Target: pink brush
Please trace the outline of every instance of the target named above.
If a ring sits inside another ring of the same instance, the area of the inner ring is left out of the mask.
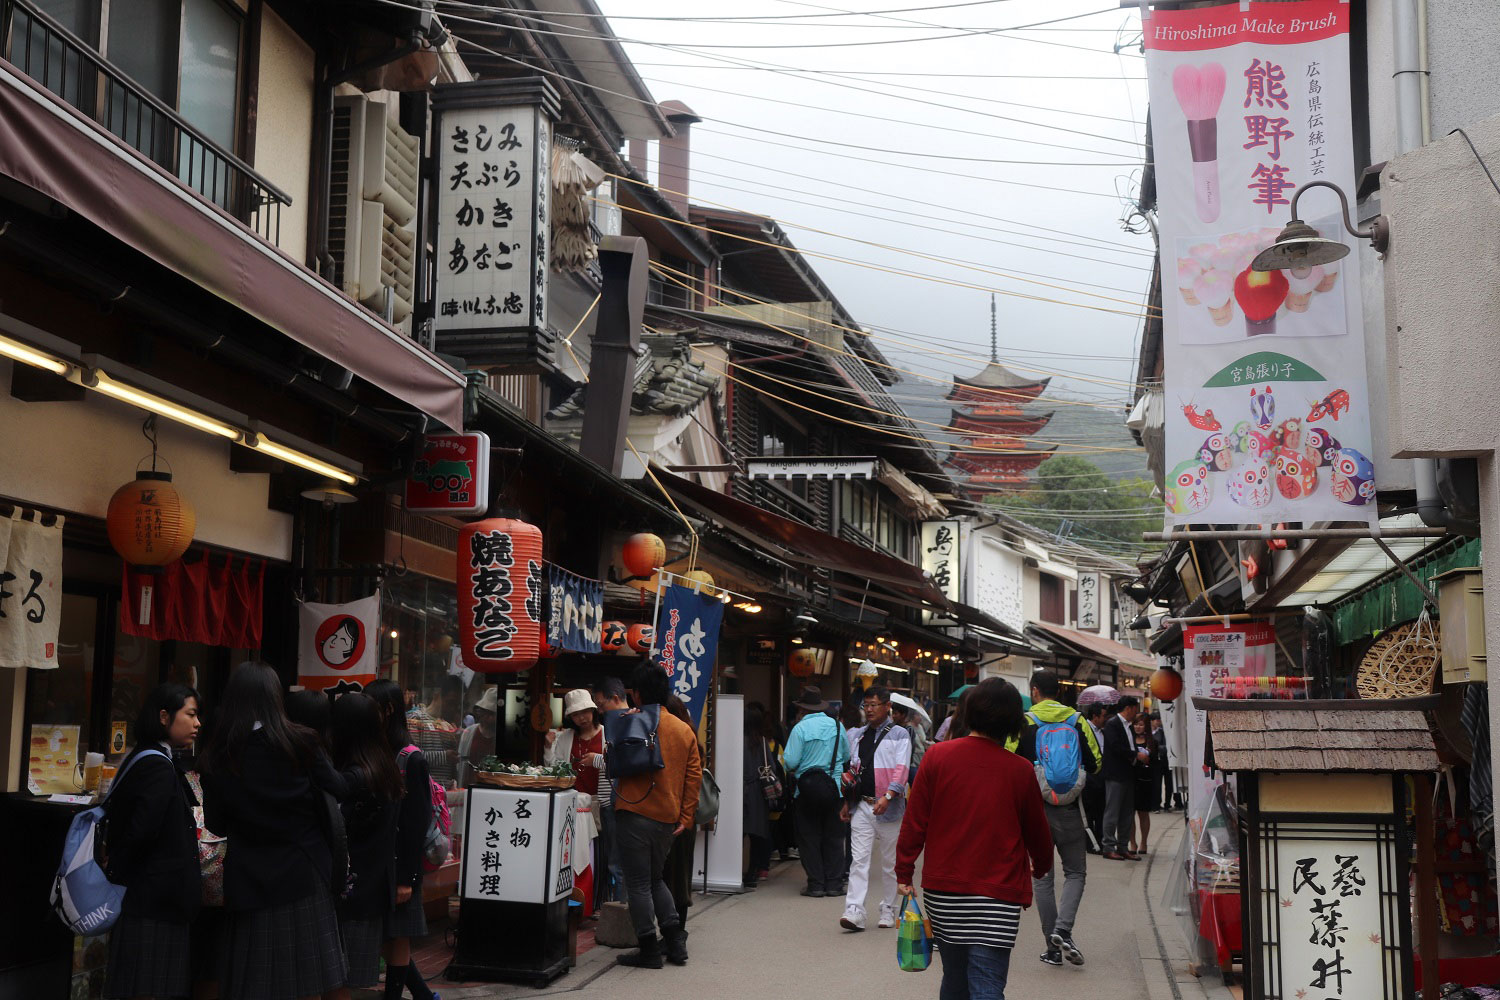
[[[1225,71],[1219,63],[1208,63],[1200,67],[1180,65],[1173,72],[1173,89],[1185,116],[1194,172],[1197,215],[1207,224],[1216,221],[1220,213],[1220,195],[1217,162],[1217,115],[1226,87]]]

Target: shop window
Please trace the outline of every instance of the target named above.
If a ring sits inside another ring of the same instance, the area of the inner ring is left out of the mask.
[[[1064,582],[1060,577],[1047,573],[1039,573],[1039,592],[1040,600],[1039,613],[1041,620],[1056,624],[1065,624],[1065,591]]]

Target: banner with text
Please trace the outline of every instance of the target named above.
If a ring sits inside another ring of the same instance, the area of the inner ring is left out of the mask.
[[[695,728],[700,722],[706,697],[711,687],[724,604],[716,597],[703,594],[693,588],[673,585],[663,589],[656,626],[656,637],[652,656],[669,676],[674,693],[683,701],[692,716]]]
[[[1167,525],[1373,519],[1377,516],[1357,251],[1333,264],[1281,271],[1255,272],[1249,265],[1289,221],[1291,200],[1302,185],[1329,180],[1351,195],[1355,191],[1349,58],[1350,4],[1345,0],[1294,0],[1151,12],[1144,26],[1160,219],[1165,345]],[[1334,192],[1318,191],[1299,204],[1299,211],[1324,237],[1347,242]]]
[[[361,690],[376,679],[378,662],[380,597],[378,593],[367,598],[340,605],[299,602],[299,633],[298,684],[310,690],[327,690],[336,694]]]
[[[564,650],[585,653],[599,653],[603,617],[604,595],[602,581],[583,577],[549,564],[549,596],[547,642]]]
[[[1241,625],[1205,625],[1184,627],[1185,712],[1187,785],[1185,789],[1191,809],[1197,809],[1219,783],[1205,766],[1207,724],[1205,711],[1194,706],[1193,699],[1197,697],[1222,698],[1234,696],[1237,688],[1232,679],[1242,677],[1272,677],[1276,674],[1274,626],[1267,622],[1248,622]]]

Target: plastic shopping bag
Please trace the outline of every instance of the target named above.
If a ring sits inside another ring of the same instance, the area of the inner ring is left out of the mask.
[[[902,971],[920,972],[927,970],[931,962],[932,948],[931,927],[921,911],[915,898],[905,896],[897,925],[898,933],[897,937],[898,963]]]

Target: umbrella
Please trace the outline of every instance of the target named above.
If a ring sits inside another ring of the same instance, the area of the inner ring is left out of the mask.
[[[1021,698],[1023,710],[1029,710],[1033,707],[1033,703],[1029,694],[1022,694]]]
[[[1119,691],[1108,685],[1095,685],[1084,689],[1079,696],[1077,703],[1078,707],[1083,707],[1095,703],[1111,705],[1119,701],[1122,696]]]
[[[974,686],[973,684],[966,683],[954,690],[948,697],[948,699],[953,700],[959,699],[968,690]]]
[[[930,728],[932,723],[931,718],[918,702],[906,695],[899,693],[893,693],[889,696],[891,702],[904,708],[920,717],[924,728]]]

